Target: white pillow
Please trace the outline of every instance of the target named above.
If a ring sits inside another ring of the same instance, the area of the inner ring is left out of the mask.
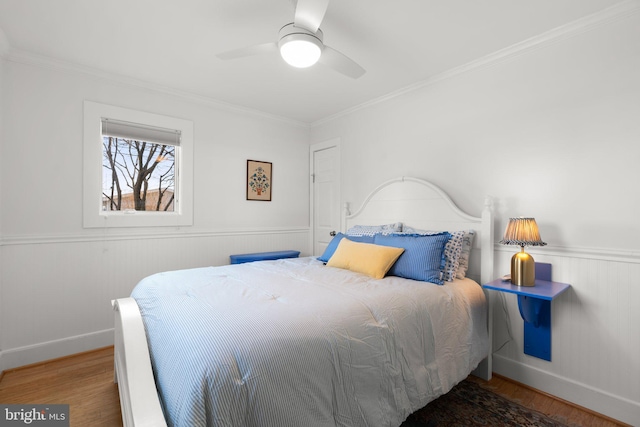
[[[462,244],[462,248],[460,257],[459,262],[459,266],[456,275],[456,277],[460,279],[464,279],[469,266],[469,262],[470,252],[473,245],[473,241],[476,234],[474,230],[467,230],[464,235]]]
[[[399,232],[402,230],[402,223],[398,222],[397,223],[380,225],[369,226],[363,225],[356,225],[348,229],[345,234],[348,236],[373,236],[376,234],[389,234]]]

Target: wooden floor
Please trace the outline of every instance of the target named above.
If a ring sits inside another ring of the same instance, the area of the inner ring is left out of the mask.
[[[0,402],[4,404],[70,404],[70,427],[117,427],[122,425],[117,385],[113,382],[113,347],[101,349],[43,363],[6,371],[0,381]]]
[[[6,371],[0,380],[0,404],[70,404],[70,427],[115,427],[122,426],[117,386],[113,381],[113,346],[43,363]],[[469,378],[482,386],[504,396],[513,401],[559,419],[572,426],[603,427],[626,426],[626,425],[557,399],[495,375],[489,382],[473,377]]]

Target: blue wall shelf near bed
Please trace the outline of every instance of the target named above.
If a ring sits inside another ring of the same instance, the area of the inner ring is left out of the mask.
[[[551,281],[551,264],[541,263],[536,263],[535,276],[535,286],[527,287],[513,285],[508,281],[498,279],[483,285],[484,288],[502,292],[517,294],[520,314],[524,321],[524,353],[544,360],[551,361],[551,301],[570,288],[570,284],[555,282]]]
[[[265,260],[273,260],[289,258],[297,258],[301,251],[287,250],[277,251],[256,253],[240,254],[234,255],[230,255],[230,264],[239,264],[249,262]]]

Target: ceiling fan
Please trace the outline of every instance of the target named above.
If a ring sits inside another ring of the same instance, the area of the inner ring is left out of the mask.
[[[298,0],[295,11],[294,22],[283,26],[280,30],[277,42],[266,43],[233,50],[217,54],[218,59],[228,60],[248,56],[271,53],[279,51],[284,60],[290,65],[300,68],[306,68],[319,62],[349,77],[356,79],[363,75],[365,71],[361,66],[343,54],[323,43],[323,33],[319,28],[325,14],[329,0]]]

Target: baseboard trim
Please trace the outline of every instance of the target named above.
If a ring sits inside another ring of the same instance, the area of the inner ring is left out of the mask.
[[[493,371],[497,374],[558,398],[577,405],[619,421],[633,425],[640,425],[640,402],[635,402],[630,400],[557,375],[507,358],[497,354],[493,354]]]
[[[23,347],[16,348],[4,351],[0,355],[0,371],[3,372],[8,370],[49,360],[56,359],[100,348],[111,346],[114,344],[114,329],[108,329],[106,330],[45,342]]]
[[[51,359],[44,360],[27,365],[20,366],[8,369],[0,372],[0,381],[5,374],[35,368],[40,366],[63,361],[80,357],[88,355],[95,353],[106,351],[113,351],[115,345],[111,345],[103,347],[87,350],[85,351]],[[512,381],[507,379],[505,380]]]

